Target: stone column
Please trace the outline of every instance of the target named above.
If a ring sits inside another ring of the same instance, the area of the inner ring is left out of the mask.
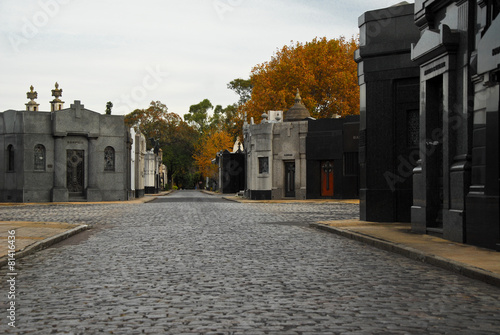
[[[97,138],[88,138],[88,174],[87,178],[88,182],[87,191],[87,201],[95,202],[98,201],[102,201],[102,195],[98,186],[99,161],[99,158],[105,159],[102,157],[100,157],[97,148]]]
[[[65,142],[65,137],[55,137],[54,154],[54,186],[52,190],[52,202],[68,202],[68,192],[66,182],[67,173],[66,168],[66,164],[67,156]]]

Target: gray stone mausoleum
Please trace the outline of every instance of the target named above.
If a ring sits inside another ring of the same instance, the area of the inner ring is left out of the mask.
[[[37,95],[32,86],[27,95],[30,100],[26,105],[26,110],[10,110],[0,113],[0,197],[0,202],[53,202],[127,200],[130,181],[130,149],[132,144],[122,116],[103,115],[84,108],[80,101],[76,101],[67,108],[63,107],[64,102],[60,100],[63,91],[57,86],[52,92],[54,99],[51,103],[51,111],[39,111],[39,105],[35,101]]]

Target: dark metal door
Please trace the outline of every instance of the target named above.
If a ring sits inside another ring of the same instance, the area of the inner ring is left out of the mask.
[[[443,210],[444,192],[443,183],[444,179],[443,170],[443,118],[446,117],[443,104],[444,102],[443,77],[442,75],[427,81],[426,122],[426,158],[427,162],[426,166],[427,188],[426,205],[428,210],[427,223],[427,228],[443,228]]]
[[[295,162],[285,162],[285,197],[295,197]]]
[[[84,177],[85,173],[84,168],[84,150],[67,150],[67,187],[69,193],[77,193],[82,194],[84,190]]]
[[[324,162],[322,162],[321,167],[321,196],[333,196],[334,194],[333,166],[332,162],[328,161]]]

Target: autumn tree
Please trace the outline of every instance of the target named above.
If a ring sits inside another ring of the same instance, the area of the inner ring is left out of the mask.
[[[225,150],[231,150],[233,146],[234,141],[230,134],[226,131],[213,129],[211,131],[206,133],[200,140],[195,149],[195,154],[193,155],[199,170],[204,177],[215,178],[218,169],[217,165],[212,164],[212,160],[215,159],[217,152]]]
[[[209,99],[205,99],[199,103],[190,107],[189,114],[184,115],[184,119],[192,125],[199,133],[199,139],[194,149],[193,157],[200,173],[202,177],[214,178],[217,172],[217,167],[211,163],[219,151],[232,148],[238,134],[240,125],[236,122],[238,110],[237,105],[229,105],[224,108],[220,105],[213,106]]]
[[[303,102],[315,118],[325,118],[330,117],[334,114],[343,115],[359,114],[359,91],[357,73],[357,65],[354,60],[354,52],[359,47],[356,39],[347,40],[342,37],[338,39],[316,38],[310,42],[286,46],[276,52],[270,61],[255,66],[252,70],[250,78],[252,89],[250,99],[242,106],[242,110],[247,112],[249,117],[253,116],[256,121],[260,120],[263,112],[270,110],[288,110],[294,103],[295,91],[299,88]]]

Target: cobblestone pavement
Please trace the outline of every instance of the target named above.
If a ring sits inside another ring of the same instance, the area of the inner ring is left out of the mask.
[[[358,205],[344,204],[241,204],[196,192],[183,191],[147,204],[21,206],[0,208],[0,220],[41,220],[91,224],[102,227],[86,239],[42,251],[18,261],[16,283],[16,328],[7,327],[7,288],[2,280],[0,332],[23,334],[365,334],[498,334],[500,330],[500,289],[346,239],[307,227],[308,222],[329,219],[346,219],[358,216]]]

